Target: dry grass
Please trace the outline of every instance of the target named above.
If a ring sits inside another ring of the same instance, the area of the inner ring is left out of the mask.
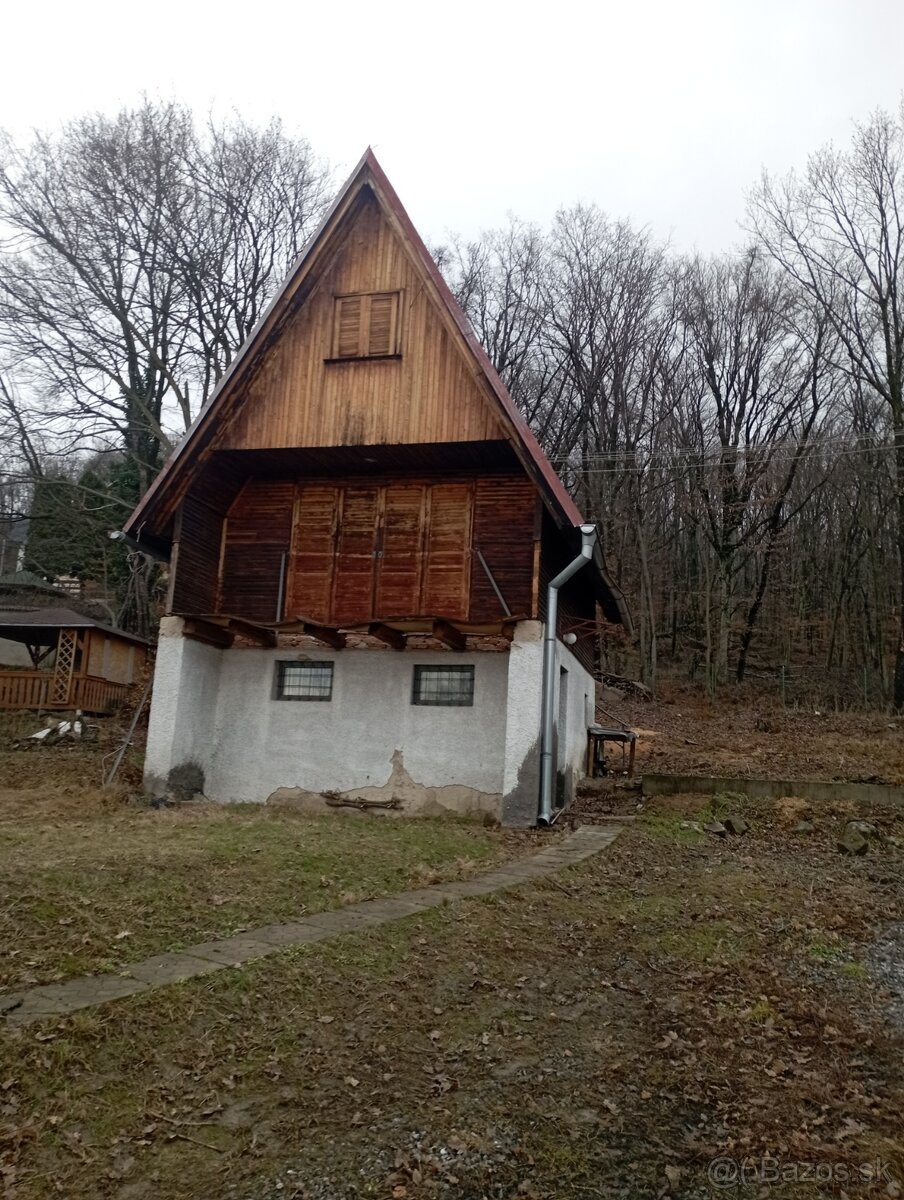
[[[0,971],[0,982],[6,988],[89,972],[116,970],[143,957],[252,927],[440,880],[459,878],[528,847],[512,836],[457,822],[308,818],[255,806],[203,806],[179,809],[114,808],[87,802],[86,811],[63,802],[62,811],[0,824],[0,939],[11,949]]]
[[[723,842],[694,831],[714,799],[670,797],[625,832],[609,854],[550,879],[218,973],[66,1018],[0,1031],[0,1182],[5,1200],[81,1197],[102,1200],[275,1200],[276,1196],[310,1200],[578,1200],[708,1195],[707,1163],[717,1155],[853,1170],[880,1160],[897,1180],[904,1179],[900,1124],[904,1036],[871,954],[879,931],[904,920],[903,823],[894,812],[869,815],[887,837],[864,859],[840,858],[832,847],[847,811],[820,805],[813,835],[794,835],[801,805],[746,806],[752,832]],[[148,811],[96,789],[98,748],[50,753],[1,753],[0,840],[5,891],[0,905],[9,981],[123,964],[147,953],[380,891],[392,891],[533,849],[532,840],[452,823],[306,819],[259,809]],[[825,1184],[794,1179],[769,1186],[769,1197],[824,1196]],[[855,1195],[900,1195],[859,1181]]]
[[[880,1160],[901,1180],[902,1039],[867,963],[876,927],[904,917],[901,850],[889,841],[863,859],[842,859],[833,852],[831,815],[808,840],[791,838],[780,814],[757,810],[747,838],[686,844],[673,800],[669,809],[627,831],[606,857],[515,891],[453,905],[386,927],[293,952],[65,1019],[5,1033],[0,1044],[10,1194],[21,1200],[60,1195],[136,1200],[378,1197],[414,1200],[706,1196],[706,1164],[717,1154],[844,1167]],[[769,1196],[824,1196],[823,1184],[773,1185]]]
[[[456,821],[398,821],[365,814],[312,818],[261,806],[196,805],[155,811],[133,796],[127,781],[108,791],[99,786],[101,760],[122,732],[105,726],[96,745],[10,750],[11,739],[35,727],[35,718],[21,717],[5,722],[6,743],[0,754],[5,786],[0,792],[0,940],[7,950],[0,964],[0,987],[8,989],[84,973],[117,970],[144,957],[259,925],[441,880],[463,878],[498,861],[530,851],[531,839]]]
[[[640,731],[637,749],[637,772],[721,775],[795,779],[815,779],[904,784],[904,719],[884,712],[832,712],[780,707],[771,696],[759,703],[748,692],[736,693],[728,688],[713,705],[696,691],[664,688],[663,699],[653,703],[627,702],[616,705],[617,716]]]

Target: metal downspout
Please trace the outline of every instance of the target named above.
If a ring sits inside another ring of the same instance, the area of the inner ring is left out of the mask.
[[[596,540],[596,529],[593,524],[580,525],[582,540],[581,553],[548,584],[546,620],[544,639],[541,714],[541,748],[540,793],[537,825],[550,826],[555,818],[553,811],[553,746],[558,596],[560,588],[574,575],[591,561]]]

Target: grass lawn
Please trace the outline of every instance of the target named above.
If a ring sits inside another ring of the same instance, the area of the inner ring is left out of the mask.
[[[266,806],[205,804],[158,810],[127,800],[137,790],[135,773],[109,794],[98,788],[101,757],[115,745],[115,731],[104,728],[100,744],[24,751],[9,749],[9,738],[36,727],[34,717],[5,717],[0,734],[0,822],[0,991],[87,973],[115,971],[151,955],[263,925],[434,882],[464,878],[499,861],[530,852],[537,835],[517,835],[461,821],[407,821],[347,811],[333,817],[313,818]]]
[[[255,806],[211,807],[197,809],[104,811],[58,821],[9,822],[0,826],[0,940],[7,949],[0,972],[0,986],[6,988],[92,972],[115,970],[150,955],[262,925],[441,880],[463,878],[499,860],[530,849],[530,842],[464,822],[414,821],[367,817],[309,818]]]
[[[60,1019],[0,1032],[0,1102],[7,1195],[23,1200],[52,1196],[163,1200],[191,1197],[432,1200],[708,1196],[707,1163],[720,1155],[761,1165],[777,1158],[791,1175],[769,1186],[768,1196],[901,1195],[904,1025],[873,956],[878,931],[904,919],[901,848],[889,839],[861,859],[841,858],[832,846],[839,819],[820,813],[815,835],[794,835],[789,813],[756,809],[746,838],[690,838],[678,799],[625,832],[609,853],[558,875],[485,898],[457,902],[385,927],[311,946]],[[373,837],[389,836],[382,859],[365,836],[368,823],[344,821],[327,830],[310,826],[319,854],[329,833],[339,848],[323,871],[337,886],[323,889],[313,872],[309,891],[339,902],[344,854],[358,856],[383,882],[425,860],[423,827],[382,821]],[[185,828],[191,843],[210,830],[236,881],[257,870],[257,855],[234,857],[236,841],[253,840],[266,822],[245,812]],[[487,832],[451,826],[439,836],[454,858],[469,838],[499,846]],[[297,863],[288,849],[279,870],[247,887],[272,886]],[[856,1186],[826,1186],[826,1173],[854,1172]],[[740,1197],[764,1194],[754,1184],[731,1190]],[[900,837],[900,823],[884,820],[885,833]],[[274,823],[288,843],[294,825]],[[880,1163],[883,1179],[863,1181]]]

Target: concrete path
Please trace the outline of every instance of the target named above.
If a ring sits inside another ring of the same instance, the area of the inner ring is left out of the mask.
[[[400,919],[461,898],[481,896],[517,886],[526,881],[551,874],[593,856],[609,846],[621,831],[618,827],[582,826],[567,838],[533,856],[507,863],[492,871],[465,881],[442,883],[334,910],[306,915],[293,922],[268,925],[229,938],[197,944],[178,952],[160,954],[124,969],[123,973],[87,976],[0,995],[0,1013],[8,1024],[23,1024],[49,1017],[59,1016],[213,972],[294,947]]]

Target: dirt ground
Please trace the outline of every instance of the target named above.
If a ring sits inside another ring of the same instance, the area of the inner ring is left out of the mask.
[[[868,814],[877,831],[864,858],[839,855],[834,843],[849,813],[794,804],[745,807],[750,832],[726,840],[701,832],[711,801],[688,795],[651,805],[603,857],[516,890],[454,904],[387,926],[38,1025],[0,1031],[0,1140],[5,1198],[30,1200],[56,1196],[143,1200],[272,1200],[286,1196],[311,1200],[588,1200],[599,1197],[704,1197],[729,1188],[737,1196],[900,1196],[904,1172],[904,1000],[895,971],[904,916],[904,827],[895,812]]]
[[[508,892],[452,903],[418,916],[35,1025],[0,1028],[0,1195],[5,1200],[277,1200],[570,1200],[737,1197],[902,1197],[904,1188],[904,813],[785,800],[755,805],[737,795],[675,796],[647,802],[604,856]],[[361,863],[378,879],[417,871],[418,855],[397,844],[391,862],[368,847],[368,819],[339,821],[308,843],[283,847],[248,816],[210,825],[216,854],[187,865],[170,835],[181,815],[147,810],[135,825],[123,791],[99,801],[95,785],[103,744],[50,757],[0,750],[5,790],[0,795],[0,831],[9,838],[0,866],[6,883],[7,963],[46,955],[42,969],[68,970],[50,950],[71,951],[102,913],[108,932],[116,925],[114,899],[133,883],[159,907],[171,880],[180,936],[222,918],[212,896],[239,897],[250,915],[286,900],[293,871],[324,907],[341,903],[342,869]],[[50,921],[38,901],[61,861],[92,901]],[[661,728],[662,756],[681,753],[683,731],[697,728],[677,704],[642,708]],[[871,825],[865,856],[839,854],[836,841],[852,816]],[[755,716],[721,715],[711,726],[730,754],[732,730],[758,734]],[[741,813],[749,832],[723,838],[704,831],[710,819]],[[120,839],[122,875],[97,867],[106,834]],[[424,822],[422,837],[451,862],[462,850]],[[572,820],[604,819],[592,788]],[[185,840],[195,854],[207,827],[190,817]],[[462,835],[492,844],[497,832],[479,829]],[[258,861],[272,852],[280,881]],[[30,873],[33,883],[27,905],[19,894]],[[535,834],[525,835],[520,853],[536,848]]]
[[[610,697],[603,702],[611,715],[638,731],[637,772],[720,775],[898,784],[904,784],[904,719],[884,712],[827,712],[810,709],[780,708],[772,699],[759,705],[748,693],[739,698],[729,691],[714,705],[698,693],[666,688],[662,700],[647,702]]]

